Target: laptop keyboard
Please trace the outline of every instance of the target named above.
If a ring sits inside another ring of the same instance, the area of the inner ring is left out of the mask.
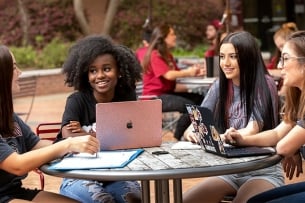
[[[228,155],[236,155],[240,156],[245,155],[249,155],[254,154],[252,155],[267,154],[271,154],[275,152],[275,150],[274,149],[270,147],[266,148],[258,147],[225,147],[225,150]]]

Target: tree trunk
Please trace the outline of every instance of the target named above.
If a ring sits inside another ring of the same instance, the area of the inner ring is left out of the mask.
[[[28,16],[26,8],[25,8],[22,0],[18,0],[18,8],[21,18],[21,27],[23,34],[22,45],[24,46],[28,45],[29,41],[29,35],[28,31],[29,25]]]
[[[99,27],[100,27],[98,33],[105,34],[109,34],[110,32],[114,16],[116,15],[117,9],[119,5],[121,0],[100,0],[100,2],[98,2],[98,9],[96,8],[92,8],[92,6],[97,6],[96,1],[95,4],[91,4],[90,1],[74,0],[73,1],[73,2],[75,14],[82,30],[83,34],[88,35],[93,33],[93,25],[95,30]],[[96,20],[92,18],[92,16],[96,15],[100,15],[96,12],[105,13],[105,18]],[[91,14],[91,18],[86,18],[84,10],[89,10],[90,14]]]
[[[109,3],[107,10],[105,19],[104,24],[103,30],[102,30],[101,34],[109,34],[111,29],[112,24],[114,16],[116,15],[117,10],[120,3],[120,0],[110,0]]]
[[[90,34],[90,29],[84,13],[83,2],[82,0],[73,0],[74,9],[76,17],[79,23],[82,30],[83,34],[88,35]]]

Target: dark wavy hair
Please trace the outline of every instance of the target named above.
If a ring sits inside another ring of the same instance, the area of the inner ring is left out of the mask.
[[[220,45],[227,43],[231,43],[234,47],[238,57],[238,63],[240,71],[240,91],[241,105],[245,108],[245,112],[248,122],[252,114],[253,114],[255,118],[260,120],[258,114],[262,114],[263,126],[262,130],[274,128],[278,123],[278,118],[274,110],[272,100],[278,98],[272,98],[272,95],[266,79],[268,73],[263,60],[257,43],[252,35],[248,32],[242,31],[228,34],[222,41]],[[232,81],[227,79],[224,73],[220,70],[219,79],[219,95],[224,99],[220,99],[216,107],[216,112],[215,114],[218,128],[223,132],[228,128],[228,108],[233,97],[232,86]],[[254,110],[253,106],[258,106],[259,113]]]
[[[151,52],[156,49],[167,64],[169,60],[168,57],[170,53],[170,50],[169,50],[165,41],[165,39],[170,32],[171,27],[172,28],[169,24],[165,23],[162,23],[154,28],[150,41],[150,44],[146,53],[143,60],[143,66],[144,72],[147,72],[150,66],[148,65],[150,64]]]
[[[111,38],[107,36],[96,35],[92,35],[79,40],[76,44],[72,46],[70,50],[67,58],[63,65],[63,72],[66,76],[65,83],[70,87],[74,87],[74,89],[83,92],[87,91],[92,88],[89,83],[88,78],[89,65],[100,55],[109,54],[113,56],[116,62],[119,73],[121,77],[118,79],[118,83],[116,87],[115,94],[115,98],[122,94],[134,93],[136,86],[136,82],[141,80],[141,66],[135,56],[132,50],[122,45],[118,45],[113,42]]]
[[[13,70],[13,59],[11,54],[8,48],[4,45],[0,45],[0,79],[1,83],[0,88],[0,120],[1,118],[0,127],[0,136],[5,137],[11,134],[12,134],[14,128],[13,117],[13,110],[12,89]]]

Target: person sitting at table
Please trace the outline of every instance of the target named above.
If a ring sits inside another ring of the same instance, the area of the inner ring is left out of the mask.
[[[219,55],[220,59],[220,72],[219,77],[210,88],[201,105],[208,108],[214,113],[215,127],[220,133],[224,133],[231,127],[235,127],[241,135],[245,136],[265,130],[271,129],[277,125],[279,120],[278,111],[278,99],[276,85],[273,79],[268,73],[266,69],[258,46],[253,36],[249,32],[243,31],[228,34],[223,40],[220,45]],[[184,193],[183,199],[185,203],[207,202],[212,203],[220,202],[225,196],[235,196],[234,202],[245,202],[254,195],[272,188],[280,186],[284,184],[284,179],[281,166],[282,165],[278,164],[274,166],[250,172],[206,178],[200,183]],[[190,126],[184,134],[186,140],[200,143]]]
[[[141,67],[133,52],[128,48],[121,45],[117,45],[112,42],[111,38],[104,36],[97,36],[93,35],[85,38],[77,42],[70,50],[67,58],[63,65],[63,72],[66,76],[65,82],[68,86],[73,87],[76,91],[67,98],[66,104],[62,119],[62,129],[58,136],[58,139],[79,136],[88,133],[95,137],[96,123],[96,104],[100,103],[126,101],[136,100],[135,83],[141,79]],[[81,202],[91,203],[102,202],[114,202],[118,203],[133,202],[141,202],[141,187],[137,181],[114,181],[116,182],[107,181],[103,182],[91,180],[70,179],[64,178],[60,188],[60,193],[77,200]]]
[[[282,164],[287,177],[291,180],[295,174],[297,178],[303,171],[301,153],[304,155],[304,147],[302,147],[305,143],[305,58],[305,31],[297,31],[290,35],[286,40],[283,47],[282,52],[278,66],[281,70],[281,74],[283,78],[283,84],[286,88],[285,102],[283,107],[284,113],[281,123],[273,129],[256,134],[251,132],[251,136],[242,136],[238,131],[233,128],[227,131],[224,137],[226,142],[234,143],[234,145],[241,146],[276,146],[277,154],[283,156]],[[305,198],[305,183],[302,182],[276,188],[274,189],[255,196],[249,200],[249,203],[262,203],[266,202],[287,203],[287,202],[296,203],[303,202]]]
[[[157,96],[162,100],[162,112],[177,111],[182,113],[178,121],[174,134],[176,139],[180,140],[185,130],[190,124],[190,120],[186,112],[185,104],[200,104],[204,96],[199,94],[186,92],[186,88],[178,88],[176,84],[176,79],[182,77],[186,77],[203,76],[205,73],[205,69],[202,69],[195,65],[185,69],[180,70],[177,65],[171,53],[171,49],[175,47],[176,43],[176,36],[173,27],[166,23],[164,23],[155,27],[152,33],[151,42],[142,62],[143,70],[143,95],[146,96],[152,95]]]
[[[144,60],[143,59],[148,48],[151,37],[152,31],[152,30],[147,28],[145,29],[144,30],[142,36],[142,46],[138,48],[135,52],[136,56],[140,63],[142,63],[140,62]]]
[[[271,59],[270,64],[269,62],[266,66],[269,72],[274,78],[278,80],[278,87],[279,95],[284,96],[285,94],[285,89],[286,88],[282,87],[282,80],[280,71],[277,67],[278,62],[281,55],[281,53],[284,44],[289,35],[299,30],[294,22],[288,22],[283,24],[282,25],[274,34],[273,37],[274,42],[276,46],[276,50],[274,55]]]
[[[42,140],[36,135],[32,131],[28,125],[23,122],[13,110],[13,104],[12,93],[20,90],[18,79],[21,72],[17,66],[14,56],[5,45],[0,45],[0,79],[1,83],[0,100],[0,115],[1,119],[0,124],[0,184],[0,202],[60,202],[71,203],[76,201],[62,195],[50,192],[27,188],[22,185],[22,180],[25,179],[30,171],[39,167],[44,164],[61,157],[70,152],[85,152],[93,154],[98,151],[100,145],[97,139],[89,135],[68,139],[52,145],[52,141]]]
[[[210,57],[214,57],[216,54],[218,47],[218,43],[220,42],[218,38],[220,37],[219,34],[220,28],[221,30],[222,25],[220,21],[216,19],[215,19],[210,22],[209,23],[206,27],[206,32],[205,30],[206,38],[208,41],[209,45],[207,50],[205,51],[204,56],[205,58]]]

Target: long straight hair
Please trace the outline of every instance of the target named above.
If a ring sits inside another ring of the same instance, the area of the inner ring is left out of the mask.
[[[150,62],[151,54],[153,50],[157,50],[160,55],[167,64],[169,65],[170,61],[170,59],[168,58],[170,54],[170,50],[169,50],[165,41],[165,39],[170,32],[171,27],[169,24],[165,23],[164,23],[154,28],[151,38],[150,43],[150,44],[142,62],[143,70],[144,73],[147,72],[150,66]]]
[[[271,93],[266,79],[267,71],[258,46],[253,36],[249,33],[245,31],[230,33],[224,38],[220,44],[231,43],[234,47],[238,57],[238,63],[240,71],[240,94],[241,104],[246,114],[247,121],[249,121],[252,113],[257,120],[263,120],[263,130],[275,127],[278,123],[278,117],[275,115],[279,112],[274,112]],[[220,82],[219,93],[223,99],[220,99],[216,106],[215,116],[217,116],[216,122],[220,130],[223,132],[230,127],[228,123],[228,110],[233,98],[233,86],[232,81],[227,79],[222,71],[220,71],[219,78]],[[259,112],[255,112],[253,106],[258,106]],[[258,115],[261,114],[262,118]]]
[[[293,87],[287,86],[284,107],[284,111],[285,113],[283,118],[285,121],[292,122],[298,120],[296,119],[301,119],[303,120],[305,116],[305,81],[305,59],[300,59],[299,58],[298,63],[304,67],[300,67],[303,68],[299,73],[303,75],[303,79],[302,90],[296,87]],[[286,43],[290,45],[291,46],[298,57],[305,57],[305,31],[298,31],[294,33],[287,39]]]
[[[13,59],[8,47],[4,46],[5,45],[0,45],[0,79],[1,83],[0,88],[0,136],[5,137],[7,137],[12,134],[14,128],[13,119],[13,111],[12,90],[13,66]]]

